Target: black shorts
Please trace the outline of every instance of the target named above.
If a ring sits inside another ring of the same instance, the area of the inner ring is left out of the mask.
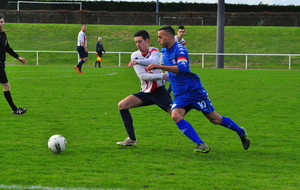
[[[80,59],[81,58],[85,58],[88,57],[88,53],[86,52],[85,51],[84,47],[82,46],[77,46],[77,50],[79,54]]]
[[[97,53],[102,59],[102,51],[98,51]]]
[[[5,64],[2,62],[0,62],[0,83],[4,84],[7,83],[8,83],[8,81],[5,70]]]
[[[171,108],[172,102],[171,96],[165,88],[164,86],[157,88],[154,92],[150,93],[139,92],[135,94],[132,94],[141,100],[143,102],[141,106],[146,106],[155,104],[159,106],[162,109],[166,111]]]

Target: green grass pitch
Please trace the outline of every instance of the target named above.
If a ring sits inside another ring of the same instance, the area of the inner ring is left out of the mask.
[[[240,125],[247,128],[252,142],[249,151],[244,151],[237,135],[228,129],[209,123],[198,111],[192,111],[185,117],[195,128],[201,137],[212,149],[208,155],[194,155],[193,150],[196,146],[181,133],[169,116],[156,106],[150,106],[131,110],[139,144],[135,147],[122,148],[115,145],[117,141],[123,140],[127,137],[116,104],[126,96],[139,91],[140,87],[139,80],[131,67],[106,67],[100,68],[84,67],[85,74],[77,74],[72,66],[7,66],[6,70],[12,87],[11,91],[16,105],[30,109],[23,115],[13,115],[4,97],[0,98],[1,111],[0,124],[0,189],[90,189],[155,190],[164,189],[168,190],[229,189],[243,190],[252,189],[277,190],[288,189],[300,189],[299,175],[300,165],[299,136],[300,70],[264,70],[201,69],[195,68],[191,70],[199,75],[215,107],[220,114],[230,117]],[[60,154],[54,154],[47,147],[47,141],[53,134],[61,134],[66,138],[68,143],[65,151]]]

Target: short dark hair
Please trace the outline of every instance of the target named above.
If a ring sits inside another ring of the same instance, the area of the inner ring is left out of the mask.
[[[4,20],[4,15],[0,14],[0,19],[2,19],[3,18]]]
[[[134,37],[141,36],[142,36],[142,37],[145,41],[147,38],[150,39],[150,37],[149,33],[145,30],[141,30],[137,31],[134,35]]]
[[[182,25],[178,26],[178,29],[184,29],[186,28]]]
[[[174,36],[175,36],[175,30],[170,26],[165,26],[161,27],[158,31],[164,30],[165,32],[170,34]]]

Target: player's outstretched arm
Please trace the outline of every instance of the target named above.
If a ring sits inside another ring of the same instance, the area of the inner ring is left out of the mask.
[[[151,64],[147,67],[149,70],[154,69],[160,69],[171,72],[175,73],[179,73],[179,70],[177,65],[171,66],[162,65],[158,64]]]
[[[26,62],[26,60],[24,58],[20,57],[16,58],[21,62],[23,63],[21,64],[25,64]]]

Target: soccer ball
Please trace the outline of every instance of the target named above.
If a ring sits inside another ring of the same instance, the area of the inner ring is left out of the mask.
[[[60,153],[65,150],[67,142],[65,138],[61,135],[57,135],[59,134],[51,136],[49,140],[48,141],[48,147],[52,152],[56,153]]]

